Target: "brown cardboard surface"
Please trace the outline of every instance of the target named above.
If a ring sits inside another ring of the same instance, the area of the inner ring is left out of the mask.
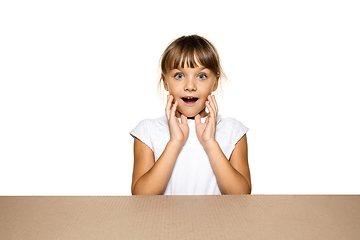
[[[0,197],[0,239],[169,239],[355,239],[360,239],[360,195],[333,196],[297,195],[246,195],[244,196],[141,196],[83,197]]]

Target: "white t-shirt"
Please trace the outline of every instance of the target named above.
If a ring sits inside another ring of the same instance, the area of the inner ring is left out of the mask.
[[[207,155],[197,137],[195,127],[195,121],[192,119],[188,119],[189,131],[189,136],[178,157],[171,176],[168,182],[164,195],[221,195],[216,179]],[[151,148],[154,153],[155,162],[160,157],[170,139],[169,129],[166,116],[165,115],[156,119],[146,119],[141,121],[130,133],[132,136],[137,138]],[[229,159],[236,144],[249,129],[240,122],[232,118],[222,118],[219,114],[217,120],[216,133],[215,138],[227,159]],[[201,119],[202,122],[205,122],[206,117]]]

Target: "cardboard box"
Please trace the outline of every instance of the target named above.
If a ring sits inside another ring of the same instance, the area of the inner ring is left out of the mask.
[[[339,196],[289,195],[253,195],[233,196],[140,196],[88,197],[0,197],[0,239],[99,239],[303,239],[360,239],[360,195]]]

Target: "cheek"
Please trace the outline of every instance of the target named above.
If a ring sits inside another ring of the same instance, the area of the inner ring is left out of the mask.
[[[172,88],[170,87],[168,87],[168,90],[169,94],[174,95],[174,92]]]
[[[212,92],[212,87],[210,86],[206,86],[206,88],[205,86],[201,92],[201,95],[204,96],[206,96],[207,98],[207,96],[212,94],[213,90]]]
[[[180,91],[181,89],[177,86],[171,85],[173,84],[168,84],[168,90],[169,94],[173,95],[177,95]]]

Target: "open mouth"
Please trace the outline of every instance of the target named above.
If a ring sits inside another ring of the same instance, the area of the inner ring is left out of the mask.
[[[195,104],[198,99],[199,98],[188,96],[190,97],[185,97],[181,98],[185,103],[186,105],[191,106]]]

